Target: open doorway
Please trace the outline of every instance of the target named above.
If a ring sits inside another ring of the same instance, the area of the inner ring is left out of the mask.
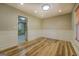
[[[76,40],[79,41],[79,5],[76,9]]]
[[[26,31],[27,27],[26,24],[27,26],[26,21],[26,17],[22,16],[18,16],[18,39],[19,43],[24,43],[27,39],[27,34],[26,36],[27,33],[27,29]]]

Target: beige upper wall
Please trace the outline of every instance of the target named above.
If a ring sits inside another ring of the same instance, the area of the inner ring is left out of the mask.
[[[53,18],[43,20],[43,25],[42,29],[43,27],[43,32],[42,33],[44,34],[41,34],[45,37],[53,38],[54,39],[67,40],[69,41],[73,39],[72,34],[72,26],[71,13],[70,14],[60,15],[62,16],[51,17]]]
[[[23,15],[23,13],[19,11],[18,11],[15,9],[4,4],[0,4],[0,30],[7,30],[5,31],[10,30],[17,30],[17,26],[18,18],[19,15]]]
[[[72,24],[71,17],[71,13],[69,14],[67,14],[54,17],[50,19],[47,19],[43,20],[43,29],[50,29],[63,30],[71,30],[72,29],[72,25],[71,22]]]

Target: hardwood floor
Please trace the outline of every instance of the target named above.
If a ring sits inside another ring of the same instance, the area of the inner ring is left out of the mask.
[[[35,40],[28,42],[27,42],[20,47],[18,47],[18,46],[8,50],[6,50],[0,53],[2,53],[6,55],[10,55],[11,57],[11,55],[15,56],[13,55],[18,56],[24,55],[27,56],[76,56],[77,55],[71,43],[66,41],[59,40],[46,38],[42,38]]]

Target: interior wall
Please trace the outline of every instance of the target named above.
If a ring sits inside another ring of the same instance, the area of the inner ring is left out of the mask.
[[[30,18],[29,16],[28,21],[28,41],[41,37],[41,20],[40,19]]]
[[[27,28],[28,32],[28,40],[34,39],[40,36],[40,32],[39,34],[40,30],[40,20],[37,18],[30,16],[19,10],[9,6],[5,4],[0,4],[0,50],[7,49],[5,48],[11,47],[17,45],[18,45],[18,16],[23,16],[28,18],[27,23],[27,24],[28,30]]]
[[[65,15],[64,15],[53,17],[49,19],[44,19],[43,22],[43,32],[42,32],[44,37],[53,38],[54,39],[67,40],[72,40],[73,39],[72,34],[72,27],[71,14],[67,14]]]

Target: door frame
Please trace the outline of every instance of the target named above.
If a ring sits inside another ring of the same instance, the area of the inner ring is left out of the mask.
[[[28,20],[27,17],[23,16],[18,16],[18,25],[19,23],[20,18],[19,20],[20,17],[25,18],[25,40],[26,42],[28,37],[28,33],[27,28],[28,30],[27,23],[28,23],[27,20]]]

